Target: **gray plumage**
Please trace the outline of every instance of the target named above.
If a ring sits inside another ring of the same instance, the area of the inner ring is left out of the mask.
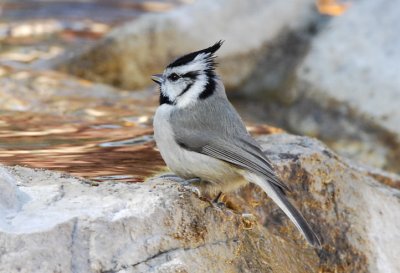
[[[232,191],[250,182],[260,186],[279,206],[303,234],[309,243],[315,246],[320,246],[320,241],[302,216],[287,199],[284,193],[288,188],[276,175],[270,162],[262,151],[260,146],[248,133],[240,117],[228,100],[221,80],[214,73],[213,52],[211,47],[202,51],[191,53],[174,62],[177,66],[170,65],[163,74],[154,79],[161,87],[160,106],[157,110],[154,119],[155,140],[162,156],[169,168],[179,176],[186,179],[200,178],[201,182],[196,185],[202,192],[215,193]],[[194,71],[196,75],[185,78],[186,73]],[[207,97],[203,100],[204,92],[208,92]]]

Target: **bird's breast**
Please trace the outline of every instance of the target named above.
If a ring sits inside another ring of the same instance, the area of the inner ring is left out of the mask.
[[[154,135],[157,146],[163,159],[169,168],[179,176],[186,179],[198,177],[204,180],[220,184],[228,183],[238,177],[238,172],[233,166],[225,162],[200,153],[190,151],[183,148],[176,143],[174,136],[173,129],[169,120],[172,109],[172,107],[168,105],[163,105],[158,108],[155,115],[153,124],[154,128]]]

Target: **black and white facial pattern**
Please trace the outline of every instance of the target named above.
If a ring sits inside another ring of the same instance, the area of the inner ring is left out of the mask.
[[[186,107],[195,103],[199,100],[205,99],[212,95],[215,89],[216,82],[215,84],[216,75],[214,70],[216,65],[214,60],[215,58],[214,53],[222,46],[222,41],[221,41],[208,48],[185,55],[179,58],[172,63],[168,65],[163,74],[163,80],[160,86],[160,104],[170,104],[182,108]]]

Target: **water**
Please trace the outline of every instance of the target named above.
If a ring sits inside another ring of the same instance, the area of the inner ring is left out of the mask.
[[[55,72],[30,70],[8,67],[0,75],[0,84],[2,88],[0,94],[0,162],[9,165],[22,165],[61,171],[98,181],[113,180],[132,182],[140,182],[160,171],[165,167],[152,138],[152,116],[158,103],[157,92],[154,88],[135,92],[118,90],[111,87],[78,79]]]
[[[67,109],[63,109],[63,115],[25,111],[3,111],[0,116],[0,162],[9,165],[22,165],[37,168],[42,168],[65,172],[99,182],[109,180],[132,182],[141,182],[149,177],[166,170],[165,165],[157,149],[153,138],[152,117],[157,105],[157,95],[150,89],[143,99],[138,99],[138,94],[132,94],[135,100],[122,96],[118,105],[111,105],[108,111],[103,107],[103,115],[93,117],[94,110],[84,115],[74,110],[77,105],[72,105]],[[265,125],[247,127],[255,135],[260,134],[282,132],[278,130]],[[99,106],[91,109],[98,109],[104,101],[98,98],[94,103]],[[62,103],[61,98],[57,103]]]
[[[2,113],[0,120],[0,162],[10,165],[23,165],[31,167],[51,169],[64,172],[98,181],[113,180],[132,182],[140,182],[160,171],[164,168],[164,164],[156,148],[152,136],[151,124],[130,124],[121,122],[121,118],[117,115],[113,116],[118,124],[100,124],[101,120],[97,119],[94,124],[83,122],[70,123],[68,118],[56,123],[54,116],[46,115],[41,115],[38,120],[34,113]]]
[[[65,172],[97,181],[112,180],[131,182],[140,182],[165,168],[164,164],[156,148],[152,135],[151,117],[157,104],[156,92],[149,90],[135,93],[118,90],[60,74],[56,72],[43,70],[48,64],[75,49],[92,45],[109,32],[112,28],[125,22],[133,20],[145,12],[162,12],[176,6],[179,2],[169,1],[149,1],[131,0],[107,1],[29,1],[1,1],[0,6],[0,84],[2,88],[0,95],[0,162],[9,165],[22,165],[38,168],[43,168]]]

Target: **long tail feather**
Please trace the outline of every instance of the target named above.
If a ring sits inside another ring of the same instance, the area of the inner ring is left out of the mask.
[[[319,239],[301,214],[289,201],[279,188],[271,184],[263,178],[253,173],[247,172],[245,175],[246,179],[262,188],[267,194],[282,210],[290,219],[304,236],[309,243],[315,247],[322,247]]]

